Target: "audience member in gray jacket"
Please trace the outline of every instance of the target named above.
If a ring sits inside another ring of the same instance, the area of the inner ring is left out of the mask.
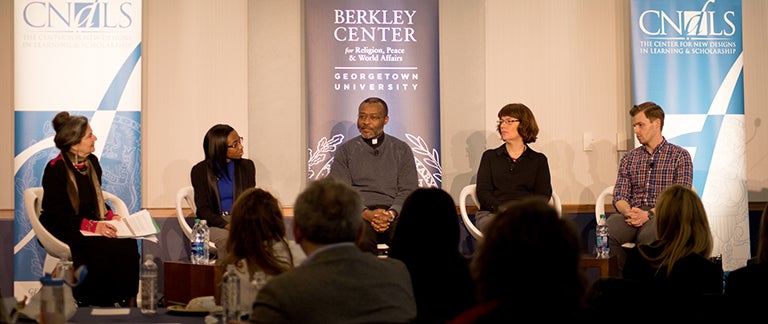
[[[296,241],[309,256],[300,266],[276,276],[261,289],[254,303],[250,323],[410,323],[415,319],[417,311],[409,273],[405,265],[396,259],[388,258],[381,259],[360,250],[354,243],[361,233],[360,202],[359,194],[351,187],[333,178],[325,178],[312,183],[298,197],[294,207],[293,232]]]

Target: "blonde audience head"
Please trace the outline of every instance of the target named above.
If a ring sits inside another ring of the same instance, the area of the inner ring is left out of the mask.
[[[640,250],[641,254],[658,268],[668,266],[667,275],[671,274],[675,262],[688,255],[697,254],[707,257],[711,255],[713,248],[713,240],[706,212],[699,196],[691,189],[682,185],[670,185],[659,195],[655,209],[658,240],[651,245],[664,245],[663,252],[657,256],[650,256]]]

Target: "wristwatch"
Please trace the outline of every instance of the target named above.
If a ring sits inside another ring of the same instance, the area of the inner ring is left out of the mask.
[[[655,217],[655,213],[651,210],[648,210],[648,217],[649,221],[653,219]]]
[[[386,212],[390,215],[390,220],[388,221],[393,222],[395,220],[396,216],[396,214],[394,210],[391,209]]]

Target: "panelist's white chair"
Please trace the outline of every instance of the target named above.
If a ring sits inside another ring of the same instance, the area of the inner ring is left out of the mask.
[[[24,205],[29,219],[36,236],[49,255],[57,259],[72,260],[71,250],[68,245],[51,234],[42,224],[39,219],[42,209],[42,202],[44,191],[42,187],[32,187],[25,190],[23,194]],[[115,214],[123,216],[130,215],[127,206],[124,201],[115,195],[106,191],[102,191],[104,200],[110,203]]]
[[[551,194],[551,197],[549,203],[551,205],[555,208],[558,214],[561,219],[563,217],[561,200],[560,199],[559,195],[553,190]]]
[[[177,219],[182,230],[182,231],[191,242],[192,238],[192,229],[187,220],[187,215],[184,214],[184,205],[186,204],[190,208],[192,212],[191,216],[194,218],[196,215],[196,206],[194,196],[194,190],[193,186],[186,186],[179,189],[176,196],[176,211]],[[210,252],[216,252],[216,246],[214,242],[209,242],[209,248]]]
[[[71,251],[68,245],[51,234],[42,224],[39,219],[42,209],[42,202],[44,191],[42,187],[32,187],[26,189],[23,194],[23,199],[26,212],[32,226],[34,232],[38,240],[49,255],[57,259],[72,260]]]
[[[605,213],[605,206],[606,200],[609,196],[613,196],[614,184],[605,188],[598,196],[595,203],[595,214],[596,224],[599,224],[600,220],[600,215]]]
[[[482,239],[483,235],[480,231],[475,225],[469,217],[467,209],[466,201],[468,197],[471,197],[474,203],[479,207],[479,203],[476,194],[476,184],[471,184],[466,186],[461,190],[459,202],[460,204],[460,211],[462,218],[462,220],[469,233],[477,240]]]
[[[121,215],[119,216],[126,217],[132,214],[130,213],[126,204],[122,199],[111,193],[106,191],[102,191],[103,197],[105,202],[109,202],[114,214]]]
[[[191,240],[192,238],[192,229],[186,219],[183,209],[185,203],[190,208],[192,212],[192,216],[194,216],[196,212],[196,206],[194,200],[194,188],[191,186],[187,186],[179,189],[176,196],[176,209],[177,219],[182,230],[186,237]]]
[[[462,220],[469,233],[477,240],[482,239],[483,235],[481,231],[476,226],[469,217],[467,209],[467,198],[471,197],[474,203],[479,207],[479,203],[476,194],[476,184],[471,184],[464,187],[461,191],[459,201]],[[558,194],[553,189],[549,204],[555,208],[560,218],[563,217],[561,200]]]

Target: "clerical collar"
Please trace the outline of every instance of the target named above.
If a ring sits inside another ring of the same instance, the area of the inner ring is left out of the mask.
[[[369,139],[363,138],[363,141],[373,148],[377,148],[377,147],[381,146],[384,141],[385,137],[385,134],[383,133],[378,137]]]

